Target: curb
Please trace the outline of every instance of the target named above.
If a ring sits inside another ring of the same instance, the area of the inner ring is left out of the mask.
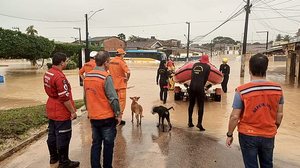
[[[37,133],[25,140],[21,142],[13,147],[9,149],[8,149],[1,154],[0,155],[0,162],[11,156],[15,153],[27,146],[33,142],[38,140],[44,135],[47,133],[48,129],[47,128]],[[85,106],[81,106],[77,111],[78,115],[77,119],[82,117],[81,116],[86,112],[81,110],[81,109]],[[76,121],[78,120],[75,120],[76,124],[77,123]]]

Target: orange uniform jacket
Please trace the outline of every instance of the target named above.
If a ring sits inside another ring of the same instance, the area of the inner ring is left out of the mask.
[[[115,116],[111,106],[108,99],[105,94],[105,82],[106,78],[109,74],[107,72],[98,70],[93,70],[86,74],[86,78],[84,80],[85,85],[84,86],[87,101],[87,105],[88,115],[90,119],[94,119],[98,120],[111,118]]]
[[[127,88],[126,78],[125,73],[128,73],[129,71],[129,69],[127,65],[123,59],[121,57],[117,56],[110,61],[109,66],[109,71],[111,75],[113,80],[114,86],[116,90],[123,89]]]
[[[271,138],[275,136],[277,132],[276,121],[278,107],[280,100],[283,95],[281,86],[273,82],[257,82],[256,83],[252,82],[245,84],[237,88],[237,90],[240,94],[241,98],[244,104],[244,108],[242,112],[238,126],[238,131],[243,134],[253,136],[260,136],[264,137]]]
[[[70,120],[71,114],[66,107],[65,108],[64,102],[70,100],[74,107],[74,102],[72,97],[71,88],[71,87],[68,81],[62,71],[55,67],[53,67],[45,73],[44,78],[44,87],[45,91],[49,97],[47,101],[46,108],[47,115],[49,119],[60,121]]]
[[[91,71],[95,68],[96,64],[94,59],[91,59],[89,62],[85,63],[83,67],[79,70],[79,75],[84,75],[82,74],[87,73]]]

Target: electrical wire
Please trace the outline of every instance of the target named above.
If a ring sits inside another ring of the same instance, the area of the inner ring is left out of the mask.
[[[231,20],[235,18],[244,12],[244,7],[242,8],[230,17],[227,19],[222,23],[218,26],[209,32],[204,35],[201,35],[197,36],[192,40],[190,41],[195,42],[204,38],[218,29],[225,24]]]
[[[69,20],[48,20],[38,19],[28,18],[16,16],[9,15],[1,13],[0,14],[2,16],[18,19],[27,20],[33,21],[44,22],[82,22],[85,20],[71,20],[73,21]]]
[[[273,8],[273,7],[268,4],[263,1],[265,0],[262,0],[262,4],[263,3],[266,5],[274,11],[283,17],[287,19],[295,22],[300,23],[300,21],[294,19],[290,19],[290,18],[282,14],[278,11]]]

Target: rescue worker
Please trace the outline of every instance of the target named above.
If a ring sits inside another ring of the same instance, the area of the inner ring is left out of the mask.
[[[237,87],[232,107],[233,107],[228,124],[228,128],[226,144],[229,148],[233,141],[233,133],[237,125],[238,128],[238,135],[245,168],[260,167],[273,167],[273,153],[275,136],[283,118],[283,106],[284,102],[282,89],[280,85],[274,82],[266,81],[266,73],[268,65],[268,57],[262,54],[256,54],[250,58],[249,62],[250,82]]]
[[[222,60],[223,64],[220,65],[220,72],[222,72],[223,76],[223,80],[221,84],[223,92],[226,93],[227,93],[227,86],[229,78],[230,70],[230,66],[226,63],[228,62],[228,58],[223,58]]]
[[[79,166],[80,162],[76,161],[71,161],[69,158],[69,146],[71,138],[72,130],[72,120],[77,117],[76,110],[72,96],[71,87],[62,70],[66,68],[67,64],[67,58],[66,54],[58,52],[59,53],[55,53],[52,59],[52,68],[47,71],[44,76],[44,89],[48,96],[48,99],[46,105],[46,110],[47,116],[49,120],[48,131],[48,136],[47,143],[50,155],[50,164],[54,164],[59,161],[59,168],[74,168]]]
[[[79,71],[79,72],[80,77],[83,81],[85,77],[85,74],[93,70],[94,69],[96,65],[94,57],[96,56],[98,52],[97,51],[93,51],[91,52],[90,53],[90,61],[85,63]],[[84,96],[84,101],[86,107],[86,102],[85,93],[83,94]],[[87,109],[81,109],[84,111]]]
[[[169,79],[168,78],[169,82],[168,81],[169,85],[169,90],[174,90],[175,82],[173,78],[175,73],[175,65],[173,60],[171,59],[173,58],[169,58],[167,64],[168,71],[170,72]]]
[[[94,69],[96,65],[94,57],[96,56],[98,52],[97,51],[94,51],[90,52],[90,61],[84,64],[80,70],[79,69],[79,74],[82,80],[84,80],[85,76],[85,73],[87,73]]]
[[[158,86],[159,84],[160,88],[160,100],[163,101],[163,105],[164,104],[166,103],[168,91],[169,79],[170,74],[167,67],[165,59],[164,61],[163,59],[160,63],[159,67],[157,71],[156,82]]]
[[[117,51],[116,56],[110,61],[109,66],[109,71],[111,75],[113,80],[114,86],[118,95],[120,105],[121,113],[123,113],[125,108],[126,102],[126,95],[127,83],[130,77],[130,71],[126,63],[123,59],[126,53],[122,48],[118,48]],[[121,122],[121,125],[125,125],[125,121],[123,119]]]
[[[196,127],[198,127],[201,131],[205,131],[205,130],[202,125],[202,122],[204,110],[205,92],[205,87],[204,89],[206,82],[207,82],[210,71],[210,66],[206,63],[209,63],[209,59],[208,55],[204,55],[200,57],[200,62],[195,63],[192,68],[191,83],[190,82],[189,93],[189,99],[190,99],[189,103],[188,112],[188,127],[194,127],[192,119],[193,111],[196,100],[197,100],[198,110],[198,123]]]
[[[109,53],[105,51],[100,51],[95,58],[96,60],[96,65],[95,69],[86,74],[86,78],[84,80],[84,89],[86,94],[88,114],[92,128],[92,140],[91,155],[90,160],[92,168],[101,168],[100,159],[102,146],[102,142],[104,144],[103,153],[103,168],[111,168],[112,166],[113,154],[114,142],[116,135],[116,125],[120,124],[122,115],[120,112],[120,107],[117,94],[113,85],[112,79],[108,72],[109,62]]]

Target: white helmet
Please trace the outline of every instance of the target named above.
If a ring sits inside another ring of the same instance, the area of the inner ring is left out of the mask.
[[[91,51],[90,53],[90,57],[93,58],[99,53],[96,51]]]

